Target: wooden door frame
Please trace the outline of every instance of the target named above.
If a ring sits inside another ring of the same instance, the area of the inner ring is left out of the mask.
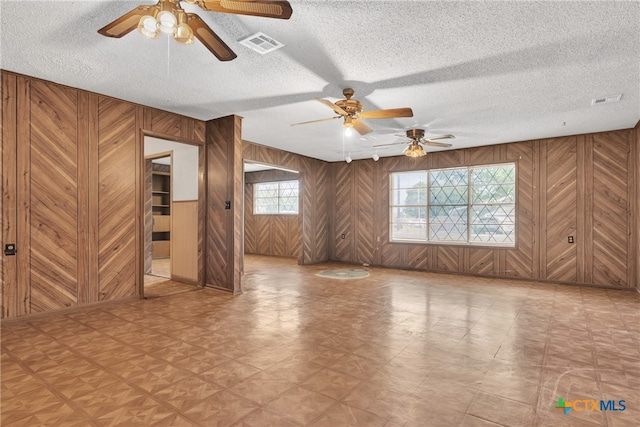
[[[197,285],[205,287],[205,261],[204,256],[206,252],[206,240],[205,236],[206,224],[206,207],[207,203],[206,188],[206,147],[204,142],[194,141],[190,141],[159,133],[140,129],[140,144],[139,148],[140,158],[136,192],[137,196],[136,204],[138,213],[137,230],[138,243],[137,246],[137,266],[138,294],[141,299],[144,298],[144,182],[145,165],[144,144],[145,137],[150,137],[164,140],[168,142],[173,142],[198,147],[198,234],[200,236],[198,240],[198,276]]]

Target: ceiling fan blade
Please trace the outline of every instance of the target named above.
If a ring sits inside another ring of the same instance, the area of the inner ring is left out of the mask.
[[[373,132],[373,129],[361,121],[356,119],[352,119],[351,123],[352,123],[354,129],[361,135],[365,135],[369,133]]]
[[[434,141],[444,139],[455,139],[455,136],[450,134],[445,135],[439,136],[434,137],[424,138],[425,141]]]
[[[283,19],[289,19],[293,12],[291,6],[288,1],[252,0],[185,0],[189,3],[196,4],[200,7],[205,10],[226,13],[265,17]]]
[[[391,118],[406,117],[413,117],[413,112],[411,108],[399,108],[395,109],[378,110],[370,111],[365,111],[358,114],[358,118],[373,119]]]
[[[332,109],[338,114],[344,116],[348,115],[348,113],[338,106],[332,102],[328,100],[320,98],[313,98],[317,101],[327,106]]]
[[[377,148],[378,147],[382,147],[393,146],[402,144],[406,144],[408,143],[403,141],[401,142],[397,142],[386,144],[377,145],[373,145],[373,147]]]
[[[448,143],[443,143],[427,140],[426,140],[422,142],[422,144],[430,146],[443,147],[450,147],[453,145]]]
[[[213,31],[198,15],[192,13],[188,13],[188,24],[197,39],[201,42],[221,61],[229,61],[235,59],[237,56]]]
[[[316,120],[302,122],[291,124],[291,126],[301,125],[306,124],[320,122],[332,120],[342,117],[343,116],[336,116],[334,117]]]
[[[98,33],[105,36],[115,38],[120,38],[137,28],[141,17],[144,15],[149,14],[149,11],[156,6],[144,5],[146,6],[139,6],[98,30]]]

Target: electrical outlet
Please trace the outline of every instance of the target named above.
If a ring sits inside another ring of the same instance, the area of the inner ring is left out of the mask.
[[[346,239],[346,234],[342,234],[341,237],[342,239]]]
[[[574,242],[574,236],[568,236],[568,243],[573,244]]]

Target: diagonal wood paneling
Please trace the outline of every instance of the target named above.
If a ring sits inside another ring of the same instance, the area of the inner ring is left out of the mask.
[[[152,250],[153,230],[152,190],[153,175],[152,172],[153,168],[151,159],[145,159],[144,172],[144,204],[143,208],[144,216],[144,266],[143,270],[145,274],[151,273],[152,268],[153,248]]]
[[[31,312],[42,312],[77,304],[78,233],[77,136],[77,90],[39,81],[33,81],[31,89],[31,292]]]
[[[546,245],[544,249],[544,255],[546,270],[545,278],[550,280],[567,281],[571,282],[577,280],[577,256],[575,244],[568,244],[567,236],[571,235],[575,236],[577,225],[576,208],[577,204],[576,187],[577,170],[576,165],[576,136],[545,141],[546,176],[544,176],[546,192],[546,210],[543,214],[545,218],[546,226],[544,230],[546,234]]]
[[[312,262],[322,262],[328,260],[329,246],[329,211],[331,208],[329,204],[330,191],[329,188],[330,179],[329,175],[330,171],[330,165],[324,162],[313,160],[312,164],[315,183],[313,195],[316,196],[311,207],[314,211],[314,218],[312,240],[313,238],[313,255]]]
[[[593,135],[593,186],[601,190],[593,193],[593,279],[596,283],[609,285],[628,286],[627,276],[628,272],[627,256],[629,234],[628,213],[628,174],[627,159],[629,155],[628,132],[610,132]]]
[[[182,117],[178,115],[160,110],[152,109],[148,109],[151,113],[151,127],[149,130],[153,132],[176,138],[180,138],[182,133]]]
[[[469,260],[469,272],[472,273],[486,275],[490,275],[494,274],[494,250],[489,249],[485,249],[469,248],[468,252]]]
[[[450,246],[439,246],[437,249],[437,270],[446,271],[460,271],[459,260],[459,248]]]
[[[340,162],[332,164],[335,186],[334,226],[335,256],[335,260],[345,261],[356,260],[353,252],[355,236],[353,230],[354,225],[353,216],[354,190],[353,178],[354,174],[354,168],[349,164]]]
[[[244,214],[244,252],[247,253],[255,254],[257,249],[256,244],[256,220],[253,214],[253,185],[250,183],[246,183],[244,197],[245,197]]]
[[[99,265],[99,300],[106,300],[120,298],[134,295],[136,290],[135,246],[136,182],[136,156],[135,137],[136,133],[135,106],[131,104],[109,98],[99,97],[98,145],[99,167],[98,177],[99,183],[99,247],[98,251]]]
[[[208,195],[207,208],[207,248],[206,284],[234,292],[241,292],[241,286],[242,231],[243,215],[243,174],[241,129],[242,119],[237,116],[227,116],[207,122],[207,191]],[[230,201],[231,209],[225,209],[225,201]]]
[[[405,160],[401,157],[387,157],[382,159],[376,164],[384,171],[379,176],[380,195],[379,193],[381,207],[380,212],[380,219],[377,232],[380,237],[380,264],[387,266],[401,266],[403,261],[401,252],[398,244],[390,243],[389,226],[389,173],[403,170],[402,162]]]
[[[534,235],[534,206],[533,145],[532,141],[507,145],[507,160],[516,160],[517,175],[517,217],[516,234],[517,249],[506,251],[506,269],[503,273],[509,276],[532,278],[533,267]]]
[[[350,164],[354,170],[355,208],[355,224],[351,225],[354,233],[355,247],[355,261],[359,263],[365,263],[372,264],[374,261],[375,248],[374,205],[375,198],[374,191],[374,162],[366,161],[357,161]]]

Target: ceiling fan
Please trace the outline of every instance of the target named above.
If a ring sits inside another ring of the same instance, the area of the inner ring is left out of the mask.
[[[427,154],[422,145],[442,147],[451,147],[453,144],[438,142],[440,140],[453,139],[456,137],[450,134],[426,138],[424,137],[425,133],[424,129],[410,129],[406,131],[406,135],[396,135],[410,141],[410,144],[403,150],[403,154],[410,157],[419,157]],[[389,144],[376,145],[373,147],[381,147],[402,144],[407,144],[406,140]]]
[[[159,0],[155,5],[143,5],[139,6],[98,30],[98,33],[108,37],[119,38],[137,28],[146,37],[154,39],[158,37],[160,32],[173,35],[175,41],[184,44],[192,44],[194,36],[202,43],[221,61],[229,61],[238,57],[196,13],[186,13],[180,4],[181,0]],[[206,11],[284,19],[289,19],[292,14],[292,9],[288,1],[254,0],[183,0],[187,3],[196,5]]]
[[[363,111],[363,104],[359,101],[352,98],[355,92],[352,88],[347,88],[342,91],[346,99],[338,101],[334,103],[328,100],[319,98],[313,98],[317,101],[329,107],[339,115],[329,118],[297,123],[295,123],[290,126],[326,121],[344,117],[343,127],[347,128],[354,128],[359,134],[363,135],[373,132],[371,128],[359,119],[383,119],[405,117],[413,117],[413,112],[411,108],[402,108],[367,111]]]

